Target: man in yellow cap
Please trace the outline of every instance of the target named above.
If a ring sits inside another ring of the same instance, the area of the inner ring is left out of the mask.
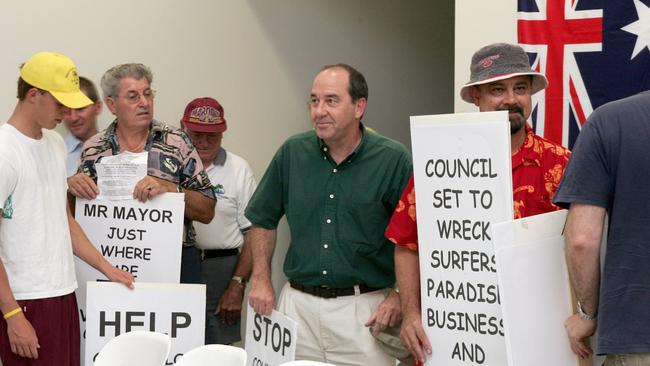
[[[80,341],[77,306],[74,291],[77,286],[74,269],[73,254],[100,271],[109,279],[132,287],[133,277],[129,274],[112,267],[92,245],[66,207],[66,172],[65,167],[66,149],[62,138],[51,130],[69,114],[71,108],[80,108],[93,103],[79,90],[79,80],[74,63],[64,55],[42,51],[31,57],[21,68],[18,83],[18,102],[8,122],[0,127],[0,307],[4,320],[0,321],[0,356],[4,366],[21,365],[79,365]]]

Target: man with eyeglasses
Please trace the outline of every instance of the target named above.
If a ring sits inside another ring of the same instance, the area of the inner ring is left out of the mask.
[[[249,231],[251,224],[244,215],[244,211],[256,187],[256,182],[249,164],[241,157],[222,147],[222,139],[227,127],[223,106],[215,99],[209,97],[195,98],[186,106],[184,114],[180,122],[196,148],[212,184],[214,192],[219,201],[215,211],[215,219],[208,225],[196,223],[197,245],[201,252],[201,271],[202,283],[206,284],[206,317],[205,344],[230,344],[241,340],[240,317],[246,281],[249,278],[252,266]]]
[[[70,113],[63,121],[68,132],[64,137],[68,151],[67,163],[66,167],[68,177],[76,174],[83,143],[98,132],[97,125],[97,119],[102,110],[102,102],[99,98],[96,86],[90,80],[81,76],[79,78],[79,86],[82,91],[93,103],[78,109],[71,109]]]
[[[185,133],[178,129],[166,125],[153,118],[155,91],[151,89],[153,75],[147,66],[137,63],[129,63],[115,66],[107,71],[100,80],[106,106],[116,117],[107,129],[89,139],[85,144],[81,155],[78,173],[68,180],[69,192],[74,196],[92,200],[100,193],[96,184],[97,174],[95,164],[100,163],[102,158],[128,151],[133,153],[148,152],[148,174],[134,186],[133,198],[143,202],[166,192],[185,192],[185,212],[181,275],[181,283],[200,283],[200,257],[195,245],[195,232],[192,224],[193,220],[208,224],[213,219],[216,200],[210,181],[203,169],[200,157]]]
[[[41,52],[33,56],[21,67],[17,90],[18,103],[7,123],[0,126],[0,308],[4,319],[0,320],[0,359],[5,366],[20,365],[80,365],[80,329],[75,290],[77,286],[74,267],[73,254],[101,272],[109,279],[132,287],[133,276],[113,267],[90,242],[66,206],[65,144],[60,135],[52,130],[75,108],[80,108],[93,103],[80,90],[76,67],[70,59],[59,53]]]

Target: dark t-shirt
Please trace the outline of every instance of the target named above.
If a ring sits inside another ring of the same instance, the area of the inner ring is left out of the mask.
[[[643,93],[607,104],[593,112],[581,132],[559,188],[554,198],[554,204],[567,208],[572,203],[583,203],[606,208],[609,215],[609,227],[605,265],[601,278],[598,322],[599,354],[650,352],[650,143],[650,92]]]

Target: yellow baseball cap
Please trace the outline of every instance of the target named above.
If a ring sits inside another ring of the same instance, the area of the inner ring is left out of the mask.
[[[78,74],[74,62],[66,56],[61,54],[49,52],[39,52],[31,57],[22,67],[20,71],[20,75],[23,80],[34,87],[47,91],[61,103],[67,107],[74,109],[82,108],[93,103],[87,96],[80,91]]]

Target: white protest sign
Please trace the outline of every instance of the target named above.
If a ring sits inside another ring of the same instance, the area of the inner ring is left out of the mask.
[[[494,225],[493,238],[497,263],[497,274],[501,297],[508,362],[509,366],[522,365],[532,366],[553,365],[578,365],[579,359],[572,353],[563,322],[573,313],[568,275],[564,253],[564,240],[562,232],[566,218],[566,210],[558,211],[500,223]]]
[[[248,354],[246,366],[277,366],[295,359],[295,355],[297,339],[297,322],[277,311],[273,310],[271,316],[263,316],[256,313],[250,305],[247,306],[247,314],[245,344],[245,349]]]
[[[504,334],[492,241],[492,223],[513,219],[510,130],[507,112],[492,112],[411,117],[411,132],[415,180],[421,280],[422,319],[425,330],[433,346],[433,355],[427,359],[426,365],[504,365],[506,361]]]
[[[144,203],[133,200],[124,201],[92,200],[76,199],[75,218],[93,244],[111,264],[124,270],[131,272],[137,281],[176,283],[180,282],[180,269],[184,214],[184,195],[180,193],[166,193]],[[107,280],[104,275],[75,256],[75,269],[79,286],[76,293],[80,314],[82,358],[84,353],[85,324],[86,282]]]
[[[171,352],[165,365],[172,365],[188,351],[204,344],[206,285],[180,284],[136,283],[135,289],[131,290],[120,284],[104,282],[87,282],[87,334],[85,354],[85,366],[91,366],[97,354],[108,341],[119,334],[135,330],[155,331],[170,335],[172,340]]]

